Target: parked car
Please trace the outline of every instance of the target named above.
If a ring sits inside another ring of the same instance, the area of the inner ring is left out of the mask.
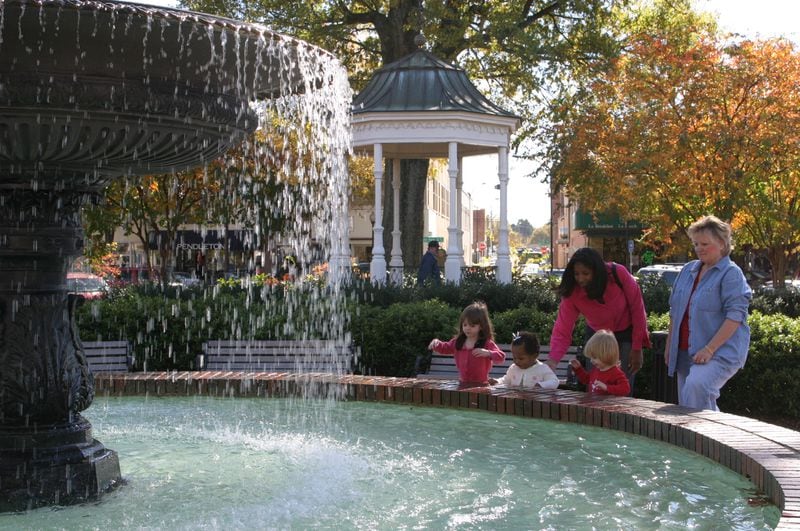
[[[641,268],[637,271],[636,276],[641,279],[648,279],[648,278],[663,282],[671,288],[680,272],[685,264],[654,264],[656,265],[646,266]]]
[[[67,289],[68,293],[77,295],[88,300],[96,299],[104,297],[108,291],[108,285],[104,279],[96,275],[89,273],[73,272],[69,272],[66,279]]]
[[[520,274],[525,277],[530,277],[535,276],[540,274],[541,270],[539,263],[526,263],[523,267]]]
[[[548,277],[553,278],[560,281],[562,278],[565,271],[566,270],[562,268],[560,269],[553,269],[545,270],[544,269],[543,274]]]
[[[177,272],[172,272],[172,279],[169,283],[170,286],[177,287],[189,288],[198,286],[202,283],[200,279],[194,276],[187,273]]]
[[[784,288],[789,291],[800,291],[800,279],[785,279],[784,284]],[[774,285],[771,280],[764,283],[760,288],[767,291],[774,291]]]

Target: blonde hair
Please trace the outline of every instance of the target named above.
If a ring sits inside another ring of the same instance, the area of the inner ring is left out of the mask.
[[[596,359],[607,366],[613,366],[619,363],[619,347],[616,338],[612,332],[608,330],[598,330],[587,342],[584,348],[584,354],[591,359]]]
[[[722,256],[728,256],[732,248],[732,231],[731,226],[715,216],[711,215],[707,215],[699,219],[690,225],[687,231],[690,238],[694,236],[699,232],[706,232],[723,244],[721,250]]]

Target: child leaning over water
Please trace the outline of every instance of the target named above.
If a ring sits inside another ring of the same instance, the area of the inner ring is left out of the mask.
[[[613,333],[608,330],[599,330],[589,339],[584,348],[584,354],[590,359],[593,366],[591,371],[587,373],[578,360],[573,359],[570,363],[579,382],[587,386],[587,392],[620,396],[627,396],[630,392],[630,384],[624,373],[619,366],[619,346]]]
[[[542,363],[538,360],[539,352],[539,342],[534,334],[523,331],[514,336],[511,345],[511,350],[514,362],[508,369],[505,375],[498,380],[489,380],[493,384],[500,384],[512,387],[519,387],[527,389],[541,388],[554,389],[558,387],[559,381],[552,369],[546,364]]]
[[[486,305],[480,302],[475,302],[466,307],[459,318],[458,334],[450,340],[445,342],[438,339],[433,339],[427,348],[440,354],[453,355],[459,372],[461,383],[469,383],[484,384],[488,383],[488,375],[493,363],[501,363],[505,358],[505,354],[494,342],[494,333]]]

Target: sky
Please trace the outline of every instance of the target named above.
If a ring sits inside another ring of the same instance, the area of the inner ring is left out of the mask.
[[[749,37],[769,38],[783,36],[800,43],[800,0],[691,0],[698,11],[705,11],[716,15],[722,29]],[[529,177],[534,169],[531,162],[515,158],[512,153],[509,164],[508,209],[509,224],[526,218],[535,228],[550,222],[550,205],[547,184],[542,183],[539,178]],[[493,188],[500,182],[497,176],[497,157],[493,155],[464,158],[463,169],[464,190],[470,194],[474,208],[483,208],[493,216],[499,216],[499,191]],[[166,6],[176,6],[176,0],[137,0],[141,3]]]

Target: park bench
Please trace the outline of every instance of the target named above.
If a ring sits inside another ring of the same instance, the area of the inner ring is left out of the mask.
[[[420,378],[453,379],[459,379],[459,374],[453,355],[443,355],[431,352],[429,366],[426,372],[416,375]],[[581,352],[581,347],[571,346],[559,362],[554,372],[562,384],[566,383],[572,376],[572,370],[569,364],[571,360],[576,358]],[[498,344],[499,348],[505,352],[506,356],[502,363],[493,365],[488,376],[493,379],[498,379],[505,375],[509,367],[513,362],[510,344]],[[549,346],[543,345],[540,349],[539,361],[546,362],[549,358]]]
[[[197,357],[195,366],[199,370],[207,370],[275,372],[301,373],[301,372],[352,373],[358,351],[350,344],[332,340],[210,340],[202,345],[202,353]]]
[[[129,341],[83,341],[82,344],[85,356],[89,367],[92,373],[123,372],[128,372],[131,370],[133,359]]]

